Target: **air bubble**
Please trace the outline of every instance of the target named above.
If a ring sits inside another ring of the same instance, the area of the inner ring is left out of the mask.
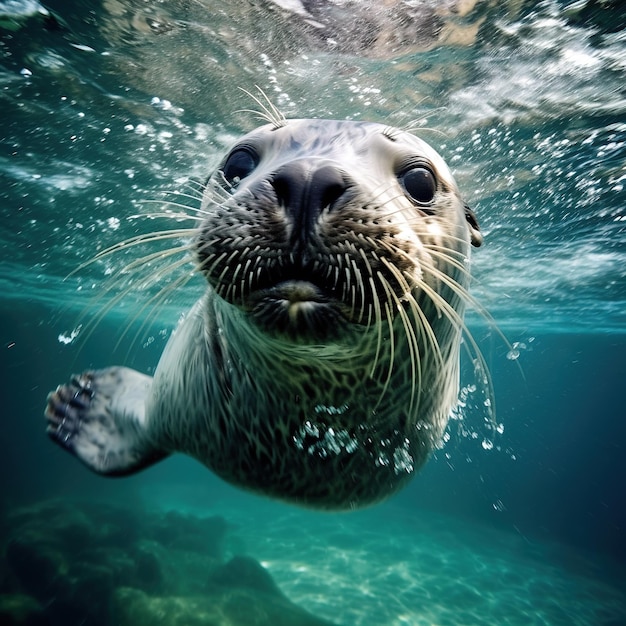
[[[520,355],[520,351],[516,350],[511,349],[511,350],[507,352],[506,358],[509,360],[513,361],[518,359]]]

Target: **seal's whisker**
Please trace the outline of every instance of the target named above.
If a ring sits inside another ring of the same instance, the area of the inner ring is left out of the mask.
[[[415,307],[419,308],[411,293],[412,289],[398,268],[389,262],[386,258],[382,257],[382,263],[387,267],[398,283],[402,291],[402,298],[400,298],[385,280],[383,285],[387,291],[388,295],[396,302],[397,308],[402,321],[409,346],[410,357],[412,373],[412,389],[411,400],[409,406],[409,414],[413,412],[417,381],[421,379],[421,372],[419,344],[413,328],[408,318],[402,302],[408,302],[415,318]]]
[[[376,206],[380,199],[382,197],[395,187],[394,183],[384,182],[373,189],[368,200],[368,205]],[[399,191],[394,191],[393,196],[384,199],[375,209],[383,208],[389,203],[398,198],[404,195]],[[382,215],[386,217],[387,213]]]
[[[447,137],[448,134],[438,129],[432,128],[424,125],[427,119],[426,114],[424,117],[415,119],[410,122],[406,126],[402,126],[402,130],[407,133],[426,132],[437,134],[443,137]],[[446,111],[446,107],[438,107],[429,111],[428,115],[435,113]]]
[[[510,342],[499,328],[494,318],[477,300],[469,291],[465,289],[445,273],[435,268],[431,268],[431,272],[440,280],[450,288],[479,314],[489,326],[493,330],[508,349],[512,349]],[[469,335],[470,333],[464,321],[462,327],[464,331],[464,335]],[[489,371],[485,361],[481,357],[481,361],[487,371]]]
[[[395,138],[403,133],[413,134],[419,131],[426,130],[430,130],[429,128],[424,126],[428,116],[436,113],[448,111],[448,107],[440,106],[428,110],[420,117],[414,118],[406,123],[396,128],[392,128],[390,129],[392,133],[391,138]],[[417,104],[417,106],[421,106],[429,97],[423,97]],[[440,133],[445,136],[445,133]]]
[[[207,189],[206,184],[200,181],[188,181],[183,187],[184,192],[176,192],[179,193],[183,193],[187,197],[195,202],[201,202]]]
[[[97,315],[88,322],[83,324],[84,328],[82,334],[83,344],[90,338],[102,320],[117,306],[124,300],[131,291],[146,289],[183,264],[190,262],[190,257],[186,254],[193,248],[189,242],[181,246],[164,250],[160,250],[141,257],[113,270],[108,269],[107,273],[111,272],[100,289],[96,301],[100,302],[109,294],[119,287],[120,280],[128,276],[127,285],[106,302],[100,309]],[[122,242],[108,249],[102,251],[83,265],[83,267],[126,248],[129,244],[146,243],[163,239],[180,238],[180,234],[185,232],[194,233],[194,230],[187,231],[183,230],[170,231],[175,235],[162,236],[162,234],[152,237],[153,234],[141,235]],[[168,258],[178,254],[185,254],[180,262],[168,263],[157,272],[150,267],[154,261],[164,261]],[[86,310],[93,310],[93,302]],[[149,273],[147,277],[141,278],[141,274]],[[82,317],[86,317],[88,312],[83,312]]]
[[[356,285],[352,284],[350,290],[351,298],[350,296],[351,307],[350,317],[355,317],[356,311]],[[362,308],[359,315],[363,314]],[[369,326],[367,326],[365,330],[369,330]]]
[[[451,278],[444,272],[433,266],[429,266],[428,270],[432,275],[440,279],[461,297],[465,301],[480,311],[482,308],[469,291],[460,285],[455,279]],[[446,254],[447,248],[441,248],[441,250],[431,250],[431,254],[447,263],[449,263],[459,270],[469,278],[469,270],[464,266]],[[408,260],[412,260],[410,256],[400,248],[386,241],[383,245],[388,249],[403,256]],[[407,279],[414,280],[409,274],[404,274]]]
[[[199,199],[202,209],[205,204],[211,204],[214,206],[224,208],[225,205],[222,203],[232,200],[232,195],[235,189],[231,183],[224,178],[222,171],[216,171],[213,176],[215,177],[208,181],[202,190],[202,194]]]
[[[242,275],[240,282],[240,295],[239,293],[240,306],[245,307],[246,283],[246,277],[251,275],[250,268],[253,262],[252,259],[248,257],[243,268]]]
[[[257,245],[252,252],[257,254],[254,255],[253,265],[249,272],[249,291],[252,291],[253,279],[256,278],[257,282],[260,280],[260,277],[263,270],[262,259],[261,255],[258,252],[261,247]],[[269,263],[267,268],[270,272],[273,264]]]
[[[119,269],[118,274],[125,274],[130,273],[137,268],[141,268],[156,260],[164,260],[174,255],[188,252],[193,248],[189,245],[184,245],[182,246],[158,251],[144,256],[131,262]],[[161,279],[163,275],[157,275],[154,282]],[[164,268],[168,271],[172,264],[169,264]],[[188,262],[191,257],[185,257],[184,261]]]
[[[452,289],[483,318],[488,325],[495,331],[508,349],[513,348],[506,337],[498,327],[496,321],[488,311],[468,290],[464,288],[456,281],[440,270],[436,270],[438,278]],[[432,255],[445,260],[461,271],[470,279],[470,274],[469,269],[463,265],[449,258],[444,251],[436,250],[437,246],[428,247]],[[476,282],[475,277],[471,276],[472,281]]]
[[[429,270],[433,276],[445,284],[451,289],[468,304],[491,326],[493,326],[507,347],[511,347],[507,339],[499,330],[495,321],[489,312],[478,301],[470,292],[453,279],[447,274],[441,270],[433,267]]]
[[[170,230],[154,232],[137,235],[117,243],[99,252],[90,259],[71,272],[68,277],[74,274],[80,270],[116,252],[130,248],[141,244],[170,239],[182,239],[186,237],[190,237],[196,234],[196,229],[173,229]]]
[[[249,109],[244,109],[236,112],[246,112],[251,113],[268,122],[273,125],[277,129],[283,127],[286,122],[286,118],[282,113],[273,103],[266,94],[259,86],[255,86],[264,100],[264,102],[258,97],[247,90],[240,87],[239,89],[252,99],[261,109],[261,111],[257,111]]]
[[[450,233],[446,233],[445,236],[441,236],[441,240],[446,242],[446,244],[450,244],[450,251],[451,255],[455,255],[463,258],[467,255],[462,255],[462,254],[453,250],[455,249],[451,247],[452,244],[458,244],[462,246],[466,246],[466,240],[462,237],[454,235]],[[418,227],[418,228],[422,227],[422,222]],[[426,234],[421,232],[420,232],[420,234]]]
[[[450,288],[456,295],[479,312],[482,308],[471,294],[468,289],[462,286],[458,281],[451,277],[444,271],[440,267],[432,266],[427,270],[434,279],[440,281]]]
[[[354,277],[357,283],[357,289],[360,295],[361,300],[360,304],[358,322],[359,324],[363,322],[364,313],[365,307],[365,298],[366,294],[362,274],[355,260],[351,258],[350,262],[352,267],[354,271]],[[371,322],[371,309],[370,314],[368,318],[367,326],[368,330]]]
[[[478,360],[481,369],[485,375],[485,381],[487,388],[487,394],[490,400],[492,411],[490,411],[492,422],[495,422],[495,396],[492,379],[484,356],[472,334],[467,327],[463,319],[451,305],[424,282],[423,288],[434,303],[436,297],[439,301],[441,310],[450,321],[460,328],[464,337],[471,347],[474,357]]]
[[[469,292],[454,279],[449,277],[446,273],[433,266],[425,266],[423,271],[427,271],[432,275],[441,279],[466,302],[473,303],[473,298]],[[456,260],[449,257],[443,252],[433,251],[433,255],[452,265],[464,273],[469,276],[467,268],[459,264]],[[397,246],[388,242],[384,242],[384,246],[389,250],[401,255],[408,260],[412,260],[409,254]],[[405,273],[405,278],[413,282],[414,278],[409,274]],[[388,260],[384,259],[384,263],[388,264]]]
[[[236,187],[229,181],[225,178],[222,171],[218,170],[214,175],[215,178],[208,182],[205,191],[207,198],[212,201],[215,201],[211,194],[215,194],[216,198],[226,201],[232,199],[232,194],[236,191]]]
[[[350,264],[351,259],[346,254],[346,266],[342,269],[344,269],[344,280],[342,290],[343,288],[344,296],[345,297],[349,291],[351,291],[352,285],[351,266],[351,262]]]
[[[221,288],[224,284],[224,279],[226,275],[230,270],[230,265],[233,261],[238,255],[238,250],[233,250],[230,255],[227,256],[225,260],[224,268],[220,274],[216,278],[217,283]]]
[[[373,277],[369,276],[369,282],[372,292],[372,302],[374,309],[374,317],[377,329],[376,349],[372,366],[370,370],[370,378],[373,378],[376,370],[381,353],[383,340],[382,337],[382,314],[380,305],[380,301],[377,295]],[[391,342],[391,349],[393,352],[393,342]]]
[[[132,216],[134,218],[148,218],[161,217],[179,219],[179,218],[192,219],[203,219],[205,215],[210,215],[210,213],[198,207],[194,207],[186,204],[164,199],[146,199],[141,201],[141,204],[156,204],[167,207],[176,207],[176,209],[182,209],[182,212],[169,212],[166,210],[156,214],[152,213],[145,213]],[[192,215],[189,213],[194,213],[198,215]]]
[[[99,310],[97,315],[91,318],[85,325],[84,330],[82,335],[83,343],[86,343],[93,334],[98,326],[107,315],[119,305],[135,287],[134,281],[131,280],[125,287],[111,298],[107,300]],[[122,270],[117,270],[105,283],[98,294],[96,302],[102,301],[108,293],[109,295],[117,285],[116,281],[126,273]],[[93,310],[93,302],[91,306],[86,310]],[[86,311],[82,315],[87,316]]]
[[[446,246],[434,244],[425,244],[424,247],[433,256],[453,266],[468,280],[473,279],[469,269],[467,257]]]
[[[370,263],[365,252],[362,248],[359,248],[359,253],[363,260],[367,269],[368,273],[370,277],[373,276],[373,271]]]
[[[199,271],[207,275],[212,275],[214,270],[218,265],[224,261],[228,254],[225,250],[222,254],[211,253],[201,260],[203,261],[198,265],[198,271]],[[213,261],[210,266],[207,264]]]
[[[411,293],[412,288],[407,281],[405,276],[403,276],[399,269],[385,257],[381,257],[381,261],[386,267],[394,277],[398,283],[401,290],[403,294],[403,297]]]
[[[203,191],[195,189],[191,189],[192,193],[175,189],[169,189],[161,191],[163,196],[172,196],[187,199],[197,203],[201,202],[203,195]]]
[[[415,335],[417,362],[416,361],[417,376],[416,380],[417,402],[415,406],[415,414],[417,415],[420,407],[422,392],[422,371],[424,366],[429,367],[429,355],[434,353],[434,359],[438,364],[443,361],[439,344],[435,336],[434,331],[425,314],[412,293],[405,294],[404,300],[409,306],[413,318],[414,326],[412,324],[413,331]],[[419,350],[422,345],[423,349]]]
[[[184,182],[184,186],[195,192],[197,192],[201,195],[206,187],[206,183],[202,180],[195,177],[188,177]]]
[[[200,224],[203,220],[203,218],[197,216],[193,216],[186,213],[175,212],[166,210],[166,211],[159,213],[155,212],[147,213],[135,216],[132,216],[132,218],[152,219],[169,219],[177,221],[194,221]]]
[[[162,282],[165,277],[184,265],[192,262],[192,257],[186,254],[180,259],[174,262],[170,262],[155,269],[151,268],[154,261],[163,261],[168,258],[175,255],[189,252],[189,246],[181,246],[181,247],[160,251],[146,255],[118,269],[110,281],[111,287],[105,287],[105,293],[111,290],[118,280],[125,275],[130,275],[131,279],[128,283],[128,287],[119,294],[124,298],[128,293],[146,289],[155,284]],[[142,277],[142,273],[146,275]]]
[[[158,212],[159,217],[168,217],[177,219],[182,216],[188,219],[204,219],[207,215],[211,215],[211,213],[199,207],[191,206],[182,202],[175,202],[172,200],[163,200],[152,199],[148,200],[142,200],[140,204],[158,204],[164,207],[175,207],[177,211],[171,212],[167,208],[159,213]],[[150,218],[154,215],[151,213],[145,213],[132,217],[145,217]]]
[[[148,308],[150,309],[138,329],[133,336],[129,343],[131,347],[136,343],[139,337],[152,322],[158,309],[165,302],[168,295],[186,284],[193,277],[193,272],[188,272],[178,277],[144,302],[140,308],[126,324],[125,328],[116,342],[115,349],[119,347],[124,338],[128,333],[131,327]],[[182,259],[169,265],[165,270],[170,273],[188,263],[190,259]],[[151,286],[159,278],[163,275],[156,277],[150,274],[149,283],[145,283],[144,287]],[[128,295],[130,288],[124,295]]]
[[[381,216],[384,218],[390,218],[396,215],[401,215],[409,225],[413,222],[420,223],[420,220],[423,220],[423,216],[416,218],[410,215],[417,207],[411,206],[413,205],[407,206],[401,201],[405,199],[405,194],[400,190],[394,190],[390,187],[389,189],[392,191],[392,195],[388,196],[380,206],[383,211]],[[390,205],[391,209],[387,210]]]
[[[383,275],[379,271],[378,278],[390,299],[395,303],[397,311],[403,326],[409,351],[409,358],[411,370],[411,393],[408,414],[412,414],[415,398],[417,379],[417,375],[416,364],[419,359],[419,349],[416,337],[405,310],[400,300]]]
[[[433,349],[434,358],[438,367],[444,367],[444,358],[437,338],[425,312],[415,298],[412,291],[404,296],[410,308],[417,328],[420,329],[420,336],[424,339],[425,345],[430,345]],[[422,285],[420,280],[417,284],[418,288]]]
[[[387,372],[384,379],[383,385],[374,409],[377,410],[387,392],[394,368],[396,346],[393,319],[393,313],[391,309],[390,303],[387,299],[384,303],[384,318],[387,323],[389,333],[388,346],[386,351],[385,358],[388,361]],[[373,379],[374,369],[381,355],[382,345],[382,331],[383,321],[381,304],[377,295],[374,283],[374,276],[369,278],[372,290],[375,295],[374,300],[375,306],[377,310],[377,326],[378,328],[376,354],[374,360],[374,365],[371,376]]]

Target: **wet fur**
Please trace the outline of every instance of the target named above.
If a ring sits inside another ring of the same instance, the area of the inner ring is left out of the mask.
[[[191,248],[209,284],[207,292],[186,317],[166,347],[151,385],[146,385],[145,412],[138,424],[131,413],[134,448],[148,449],[150,462],[177,450],[197,458],[223,478],[242,487],[307,506],[330,509],[354,508],[380,501],[406,484],[439,444],[458,393],[460,347],[469,278],[468,260],[471,240],[480,243],[475,222],[468,225],[465,206],[447,168],[438,155],[418,138],[382,125],[321,120],[285,120],[274,110],[265,110],[270,123],[241,140],[264,150],[264,159],[248,181],[233,189],[218,169],[205,185],[201,207],[194,211],[184,204],[176,210],[198,223],[196,229],[169,231],[146,236],[155,240],[191,235]],[[289,222],[266,177],[282,163],[313,156],[341,167],[350,183],[336,208],[321,213],[312,235],[294,252]],[[282,315],[281,298],[273,299],[273,283],[297,279],[300,271],[320,285],[333,303],[330,307],[299,306],[297,324],[287,317],[282,327],[272,323]],[[394,176],[404,161],[418,156],[436,173],[437,197],[427,211],[411,202]],[[74,452],[59,434],[66,415],[63,403],[71,394],[57,390],[51,397],[47,412],[52,438]],[[83,425],[98,422],[86,410]],[[114,473],[84,460],[95,471]],[[142,237],[123,243],[127,247],[146,240]],[[91,373],[96,383],[104,375]]]

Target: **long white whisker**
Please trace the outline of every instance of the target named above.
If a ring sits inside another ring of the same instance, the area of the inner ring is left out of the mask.
[[[131,216],[132,219],[142,218],[143,219],[172,219],[178,221],[184,221],[188,220],[200,223],[202,222],[204,218],[197,216],[186,214],[188,213],[169,211],[168,210],[158,213],[154,212]]]
[[[464,337],[471,347],[477,360],[479,361],[481,367],[484,372],[488,391],[488,396],[492,404],[491,420],[495,424],[495,396],[492,379],[485,359],[480,348],[467,327],[462,318],[452,306],[429,286],[425,282],[420,286],[431,299],[435,298],[438,299],[440,308],[448,319],[459,328],[461,329]]]
[[[191,200],[195,203],[200,202],[202,198],[203,194],[198,192],[197,190],[193,190],[193,193],[189,193],[182,191],[174,189],[172,190],[165,190],[162,192],[164,196],[172,196]]]
[[[413,408],[415,400],[417,376],[417,369],[419,361],[419,349],[416,337],[405,310],[400,300],[383,275],[379,271],[378,278],[390,299],[396,304],[396,309],[400,317],[405,333],[409,350],[409,354],[411,369],[411,395],[407,417],[409,419],[413,412]],[[388,384],[388,381],[386,382],[385,390]]]
[[[374,317],[377,328],[377,337],[376,350],[373,363],[370,372],[370,378],[374,377],[375,372],[380,356],[382,348],[382,316],[379,299],[376,290],[373,278],[371,275],[369,278],[369,282],[371,289],[374,312]],[[393,350],[393,344],[392,346],[392,352]]]
[[[149,312],[129,343],[129,351],[145,328],[151,323],[153,316],[160,305],[165,301],[167,296],[174,291],[183,286],[189,281],[194,273],[188,272],[178,277],[171,283],[162,288],[153,296],[146,301],[127,324],[125,329],[119,338],[116,344],[116,349],[120,344],[132,325],[148,307],[151,307]],[[183,259],[165,268],[169,272],[189,262],[187,259]]]
[[[183,216],[188,219],[200,219],[197,215],[207,216],[211,213],[198,207],[194,207],[183,203],[165,199],[145,199],[140,201],[140,204],[144,205],[151,204],[156,204],[167,207],[174,207],[177,209],[182,209],[182,212],[178,212],[170,214],[165,210],[158,214],[167,217],[172,216],[174,217]],[[135,219],[142,218],[150,218],[154,215],[150,213],[141,213],[130,217]],[[190,213],[197,214],[192,216]]]
[[[174,229],[172,230],[138,235],[117,243],[99,252],[90,259],[81,264],[69,273],[64,280],[66,280],[83,269],[104,258],[116,252],[141,244],[170,239],[181,239],[192,236],[196,233],[196,229]]]
[[[248,112],[256,115],[262,119],[274,125],[275,128],[279,128],[285,125],[286,119],[282,113],[271,101],[264,91],[259,86],[255,86],[258,91],[265,102],[263,102],[260,98],[243,88],[239,88],[242,91],[252,99],[261,109],[261,111],[257,111],[248,109],[241,110],[238,112]]]
[[[171,256],[182,253],[187,252],[192,249],[192,246],[188,245],[168,249],[164,251],[158,251],[134,260],[120,269],[118,274],[128,273],[139,267],[145,266],[155,260],[163,260]],[[190,258],[185,258],[183,262],[189,262]]]
[[[385,301],[384,305],[385,309],[385,317],[387,321],[389,330],[389,363],[386,378],[380,395],[376,405],[374,409],[378,409],[388,389],[393,371],[395,358],[395,334],[393,326],[393,314],[391,310],[391,306],[389,301]],[[382,322],[378,324],[382,327]]]

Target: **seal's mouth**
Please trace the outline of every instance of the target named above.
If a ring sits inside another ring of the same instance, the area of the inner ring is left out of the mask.
[[[327,341],[338,335],[347,322],[343,310],[345,306],[320,286],[307,280],[291,279],[282,281],[272,286],[257,290],[250,294],[248,298],[249,311],[253,318],[265,331],[284,336],[292,340],[309,342],[314,341]]]

